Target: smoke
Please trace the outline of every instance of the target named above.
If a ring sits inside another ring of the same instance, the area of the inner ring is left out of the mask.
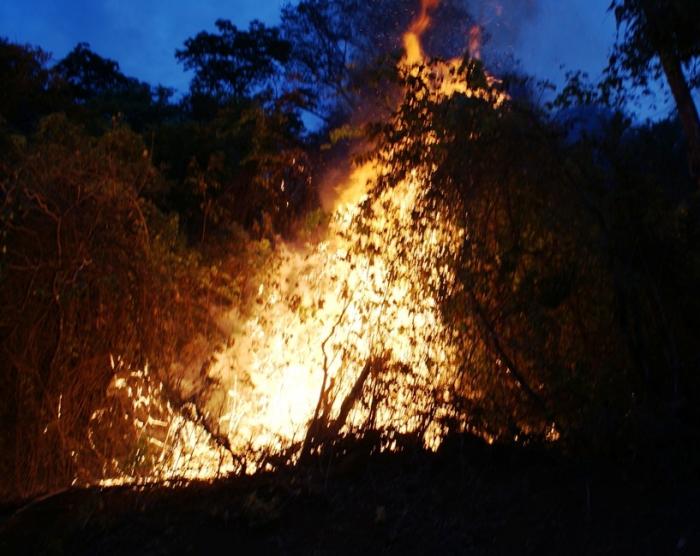
[[[477,23],[488,36],[486,47],[497,50],[514,50],[523,27],[536,17],[539,11],[539,0],[468,0],[468,8]]]
[[[518,48],[525,27],[538,17],[540,9],[540,0],[468,0],[469,10],[481,32],[482,42],[480,46],[480,52],[489,67],[494,71],[506,71],[514,67],[518,58]]]
[[[430,2],[429,11],[431,22],[430,27],[424,35],[424,48],[429,55],[450,58],[463,54],[467,49],[473,56],[483,58],[490,70],[495,72],[511,69],[518,56],[518,47],[524,31],[540,14],[540,0],[442,0],[438,3]]]

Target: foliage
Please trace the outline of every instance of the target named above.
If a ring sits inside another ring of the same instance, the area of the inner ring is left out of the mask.
[[[266,218],[272,227],[267,232],[285,232],[293,216],[306,207],[311,197],[309,189],[310,170],[303,141],[298,138],[299,119],[281,103],[267,109],[255,100],[237,103],[230,103],[218,110],[211,120],[201,122],[191,121],[163,126],[156,135],[155,162],[162,166],[165,174],[173,183],[160,197],[160,204],[181,214],[183,226],[190,236],[201,241],[226,234],[235,225],[260,232]]]
[[[3,401],[3,466],[20,494],[68,483],[75,477],[94,478],[103,462],[95,462],[85,441],[85,430],[93,412],[99,408],[112,377],[110,357],[127,356],[130,365],[141,366],[147,363],[166,367],[194,330],[206,327],[207,313],[199,303],[200,290],[196,258],[183,249],[178,237],[177,222],[162,215],[140,195],[159,181],[139,137],[120,127],[94,140],[59,115],[42,120],[35,142],[26,148],[15,171],[1,181],[3,244],[0,337],[2,389],[14,393]]]
[[[387,95],[392,92],[390,85],[395,79],[395,66],[403,50],[401,39],[411,20],[420,8],[419,3],[394,0],[379,2],[365,2],[358,0],[303,0],[283,7],[281,28],[284,37],[291,45],[291,55],[288,66],[289,78],[292,84],[303,92],[307,101],[303,107],[332,126],[342,124],[349,118],[357,118],[358,110],[375,117],[378,109],[387,110]],[[471,21],[464,0],[449,0],[440,3],[432,15],[438,33],[427,33],[428,50],[432,55],[448,57],[462,52]]]
[[[454,395],[464,399],[465,411],[456,422],[504,438],[548,437],[552,426],[574,445],[592,445],[604,450],[627,442],[647,411],[665,414],[677,403],[678,393],[695,399],[698,384],[691,374],[681,373],[698,355],[688,344],[690,329],[675,321],[677,315],[694,313],[680,309],[691,290],[678,284],[664,284],[670,276],[696,275],[697,268],[670,253],[687,254],[689,236],[678,236],[677,211],[654,190],[640,185],[665,183],[669,176],[654,175],[666,150],[659,142],[643,152],[653,160],[642,168],[628,167],[630,157],[639,163],[639,145],[610,127],[607,138],[567,146],[555,127],[548,127],[533,109],[510,101],[495,110],[492,102],[500,94],[473,62],[466,62],[457,74],[474,88],[482,89],[483,95],[456,94],[447,100],[431,93],[438,70],[406,75],[407,97],[390,122],[376,128],[377,153],[388,170],[376,183],[372,199],[414,173],[425,179],[425,203],[415,207],[412,226],[415,234],[431,221],[452,221],[467,230],[456,258],[444,258],[458,278],[456,286],[431,292],[441,300],[445,319],[458,335],[463,355],[462,380]],[[428,273],[418,283],[427,284],[434,265],[424,265],[411,250],[401,252],[411,269]],[[649,256],[665,260],[666,278],[650,270]],[[595,157],[602,155],[616,168],[611,174]],[[677,177],[687,196],[688,180],[682,173]]]
[[[196,37],[185,40],[185,49],[176,51],[176,56],[186,69],[195,71],[191,86],[191,93],[210,96],[220,102],[233,98],[245,97],[257,92],[269,84],[271,79],[279,72],[279,66],[289,59],[291,45],[280,37],[279,29],[268,27],[258,21],[252,21],[247,31],[241,31],[228,20],[218,19],[216,23],[218,33],[199,32]]]
[[[169,104],[173,91],[161,86],[153,87],[134,78],[128,77],[121,72],[117,62],[103,57],[92,51],[87,43],[80,43],[51,69],[51,94],[63,99],[64,110],[99,132],[111,127],[115,121],[127,122],[134,130],[141,132],[173,116],[174,110]]]
[[[6,39],[0,37],[0,81],[4,84],[0,90],[0,115],[6,125],[19,132],[26,132],[36,124],[37,119],[51,109],[50,100],[45,93],[50,81],[50,77],[47,65],[49,54],[39,48],[11,43]]]
[[[700,56],[700,36],[699,32],[700,18],[700,5],[693,0],[666,0],[650,2],[646,0],[615,0],[610,4],[622,34],[611,57],[610,68],[618,71],[621,77],[629,77],[635,85],[648,88],[651,79],[658,79],[664,74],[659,54],[659,50],[671,50],[677,55],[682,63],[690,67],[693,60]]]
[[[648,92],[650,80],[665,76],[674,98],[687,143],[690,174],[700,187],[700,116],[690,88],[698,79],[697,71],[700,58],[700,6],[693,0],[614,0],[611,6],[615,13],[619,28],[624,28],[624,35],[615,46],[607,72],[607,85],[621,90],[626,80]],[[697,72],[688,79],[683,69]]]
[[[106,59],[91,51],[88,43],[79,43],[67,56],[57,63],[53,70],[56,75],[69,89],[72,98],[79,103],[83,103],[95,97],[114,92],[127,86],[128,80],[119,69],[119,64],[112,60]]]

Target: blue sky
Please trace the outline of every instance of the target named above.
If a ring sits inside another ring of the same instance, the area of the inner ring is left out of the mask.
[[[96,52],[119,62],[124,73],[152,83],[159,83],[184,91],[189,80],[175,60],[174,51],[189,37],[204,29],[212,29],[216,18],[226,18],[243,27],[254,17],[275,24],[283,0],[1,0],[0,5],[0,35],[15,41],[36,44],[53,53],[55,58],[63,57],[78,41],[88,42]],[[605,65],[609,49],[614,38],[614,18],[606,11],[610,0],[539,0],[534,11],[518,22],[519,31],[513,42],[515,54],[522,62],[522,68],[538,77],[560,82],[563,71],[560,66],[583,69],[594,75]],[[515,5],[523,0],[510,0]]]
[[[59,60],[79,42],[88,42],[99,55],[117,60],[124,73],[154,84],[158,83],[182,90],[186,89],[189,79],[175,60],[174,53],[186,39],[205,29],[213,29],[215,20],[219,18],[229,19],[244,26],[255,17],[272,23],[277,22],[282,0],[0,0],[0,35],[17,42],[37,44],[50,52]]]
[[[606,65],[610,49],[615,37],[615,23],[613,15],[606,10],[611,0],[541,0],[535,14],[524,24],[516,45],[516,52],[526,70],[539,76],[553,78],[562,74],[560,66],[564,65],[571,69],[582,69],[592,74],[597,73]]]

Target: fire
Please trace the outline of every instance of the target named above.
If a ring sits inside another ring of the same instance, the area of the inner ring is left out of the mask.
[[[431,21],[429,12],[439,6],[440,0],[421,0],[421,10],[419,14],[411,24],[408,31],[404,35],[403,39],[406,57],[405,58],[407,65],[411,66],[419,64],[425,60],[425,56],[422,47],[421,38],[430,25]]]
[[[387,356],[393,361],[410,366],[416,375],[430,380],[429,365],[447,366],[454,354],[439,341],[446,333],[441,328],[436,299],[419,297],[412,280],[415,270],[400,262],[399,250],[409,248],[426,256],[446,243],[454,243],[447,230],[436,226],[427,228],[428,243],[423,236],[405,234],[401,230],[409,229],[411,210],[420,197],[420,179],[413,178],[373,204],[371,219],[361,220],[369,229],[361,232],[356,229],[360,209],[356,203],[339,203],[325,242],[300,250],[285,246],[280,248],[264,289],[260,313],[252,316],[235,339],[234,348],[219,355],[215,372],[219,380],[231,375],[233,369],[248,369],[248,380],[239,382],[233,400],[248,400],[226,416],[227,422],[237,422],[234,443],[252,441],[256,448],[302,438],[325,381],[329,386],[330,413],[336,415],[369,358]],[[361,424],[367,415],[358,409],[349,424]],[[358,244],[364,249],[382,248],[375,257],[355,250]],[[357,171],[361,174],[368,170],[364,166]],[[435,281],[441,279],[436,270]],[[396,405],[404,403],[397,397]]]
[[[417,229],[412,221],[414,208],[424,202],[422,186],[426,170],[417,168],[403,182],[368,202],[368,188],[385,171],[379,163],[371,162],[359,167],[340,184],[325,241],[301,246],[279,244],[258,288],[253,312],[231,315],[231,321],[239,323],[226,348],[217,353],[207,373],[218,389],[208,395],[205,407],[174,408],[160,401],[163,385],[154,386],[145,373],[119,366],[111,389],[133,405],[124,418],[132,418],[145,441],[143,450],[157,467],[147,479],[208,478],[222,473],[255,471],[260,462],[243,458],[246,454],[285,450],[303,441],[313,417],[323,416],[328,424],[343,416],[342,431],[370,425],[378,429],[390,427],[401,433],[421,431],[425,445],[434,448],[440,443],[439,411],[434,406],[436,394],[447,401],[455,385],[459,355],[441,318],[437,300],[430,292],[450,285],[455,279],[448,267],[436,263],[454,255],[467,232],[437,218],[420,222]],[[430,23],[430,12],[440,0],[423,0],[420,12],[404,37],[406,71],[425,60],[420,40]],[[457,94],[481,96],[453,76],[459,60],[439,65],[433,93],[440,98]],[[136,472],[115,461],[111,474],[128,481]],[[365,371],[372,360],[378,363],[377,372],[368,376]],[[358,389],[369,392],[369,399],[355,398]]]

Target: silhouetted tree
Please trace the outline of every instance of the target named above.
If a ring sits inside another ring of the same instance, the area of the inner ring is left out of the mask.
[[[0,38],[0,103],[0,119],[4,119],[5,123],[21,132],[27,132],[35,125],[39,117],[51,109],[50,100],[46,94],[50,79],[47,64],[51,56],[40,48],[12,43],[6,39]]]
[[[281,38],[279,29],[269,27],[258,21],[253,21],[247,31],[240,30],[229,21],[220,19],[216,21],[217,33],[201,32],[194,37],[185,41],[185,48],[176,51],[176,58],[189,70],[193,70],[195,74],[190,89],[192,94],[204,94],[221,103],[233,97],[239,98],[247,96],[268,85],[271,79],[280,72],[280,65],[287,61],[290,51],[290,44]]]
[[[71,107],[69,111],[81,117],[86,123],[93,123],[100,127],[111,126],[113,120],[125,119],[135,131],[142,131],[173,116],[173,107],[170,101],[175,91],[161,86],[151,87],[150,85],[122,73],[117,62],[103,57],[92,51],[87,43],[79,43],[70,53],[52,68],[52,94],[63,97]]]
[[[665,75],[675,100],[688,145],[691,172],[700,184],[700,119],[684,69],[689,67],[700,58],[700,4],[695,0],[614,0],[611,6],[615,13],[618,25],[624,31],[614,50],[608,71],[621,87],[625,78],[637,86],[647,87],[650,80]]]
[[[121,71],[117,62],[103,57],[92,51],[88,43],[79,43],[66,57],[59,61],[53,69],[54,74],[68,89],[75,102],[86,102],[96,97],[125,88],[128,84],[128,79]]]

